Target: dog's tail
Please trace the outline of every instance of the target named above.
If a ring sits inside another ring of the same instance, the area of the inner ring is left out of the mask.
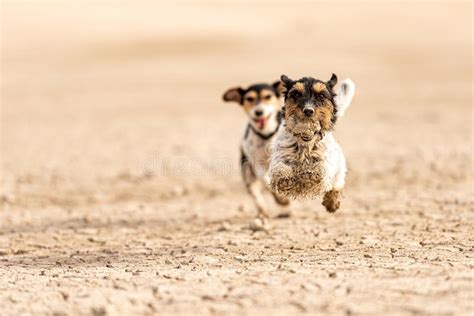
[[[337,94],[335,98],[336,108],[337,106],[337,112],[336,116],[339,118],[343,116],[346,110],[349,106],[350,105],[352,100],[355,93],[355,85],[353,81],[351,79],[347,78],[342,81],[341,82],[336,92]]]

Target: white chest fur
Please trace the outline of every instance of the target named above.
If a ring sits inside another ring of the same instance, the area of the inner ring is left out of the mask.
[[[280,128],[273,145],[273,149],[270,157],[269,172],[270,184],[271,188],[283,196],[296,199],[301,198],[309,198],[318,196],[333,189],[338,189],[343,187],[346,170],[345,159],[341,148],[335,139],[333,135],[329,132],[318,142],[301,145],[295,139],[285,128]]]
[[[273,139],[275,139],[276,135],[266,139],[257,134],[249,127],[247,127],[243,138],[241,143],[241,147],[247,159],[251,165],[254,172],[256,176],[263,180],[265,176],[268,171],[270,154],[270,150]]]

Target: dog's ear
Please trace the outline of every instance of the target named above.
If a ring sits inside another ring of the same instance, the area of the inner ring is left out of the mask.
[[[273,83],[272,86],[274,89],[277,96],[278,97],[282,94],[284,89],[282,81],[277,81]]]
[[[336,112],[337,117],[342,117],[347,109],[351,103],[352,100],[355,93],[355,87],[356,89],[354,82],[350,79],[344,79],[341,83],[336,92],[337,94],[334,99],[336,108],[337,108],[337,114]]]
[[[226,91],[223,96],[223,100],[227,102],[234,101],[232,102],[236,102],[240,104],[242,103],[242,98],[245,91],[245,90],[240,87],[234,87],[236,88],[231,88]]]
[[[286,90],[287,91],[291,89],[295,83],[294,81],[289,78],[285,75],[281,75],[281,77],[280,78],[283,83],[283,86]]]
[[[327,81],[327,85],[332,89],[337,83],[338,77],[337,79],[337,75],[333,73],[329,81]]]

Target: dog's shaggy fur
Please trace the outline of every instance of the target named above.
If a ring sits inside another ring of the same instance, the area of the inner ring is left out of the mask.
[[[270,186],[273,191],[284,197],[292,199],[301,199],[324,195],[323,204],[330,213],[339,209],[341,193],[345,183],[346,165],[342,150],[332,134],[334,126],[338,118],[342,116],[352,100],[355,89],[354,83],[349,79],[344,80],[337,91],[334,88],[337,82],[337,76],[333,74],[330,80],[326,82],[309,77],[294,81],[283,75],[281,79],[283,84],[284,106],[283,111],[283,121],[272,147],[269,170]]]
[[[242,108],[248,116],[248,121],[240,144],[241,158],[241,170],[244,182],[256,205],[259,217],[268,217],[268,207],[263,194],[264,191],[270,191],[268,184],[267,174],[269,165],[269,157],[271,150],[271,146],[281,122],[279,114],[281,109],[280,94],[282,87],[282,83],[278,81],[271,85],[267,84],[254,84],[245,89],[240,87],[231,88],[226,91],[223,96],[224,101],[228,102],[232,101],[240,104]],[[289,200],[271,191],[276,202],[281,205],[289,205]]]

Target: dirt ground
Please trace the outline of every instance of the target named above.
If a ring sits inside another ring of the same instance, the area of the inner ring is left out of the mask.
[[[226,314],[275,315],[312,314],[381,315],[472,315],[474,311],[474,248],[472,66],[472,2],[356,2],[168,3],[141,1],[2,1],[1,128],[0,315],[71,315]],[[222,103],[221,96],[227,87],[276,80],[283,73],[293,78],[309,75],[328,80],[333,71],[342,79],[350,76],[358,86],[354,103],[337,126],[336,136],[345,151],[349,169],[342,207],[336,214],[325,213],[320,200],[292,203],[290,218],[275,218],[285,210],[273,205],[268,231],[251,230],[255,210],[241,180],[238,168],[238,144],[246,119],[238,105]]]

